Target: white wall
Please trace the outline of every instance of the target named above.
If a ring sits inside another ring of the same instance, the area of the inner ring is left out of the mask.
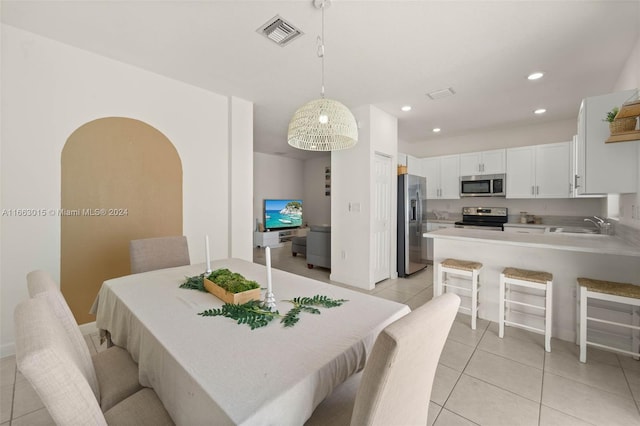
[[[253,170],[253,104],[245,100],[232,96],[229,100],[229,108],[231,112],[229,145],[230,157],[230,201],[229,205],[230,235],[229,241],[230,245],[229,252],[231,257],[242,259],[253,262],[253,227],[254,221],[252,216],[253,206],[253,174],[247,171]]]
[[[304,161],[304,198],[305,202],[304,209],[304,220],[308,225],[331,224],[331,197],[325,195],[325,167],[331,167],[331,155],[324,155],[316,158],[308,159]]]
[[[269,199],[289,198],[296,199],[303,199],[303,220],[307,222],[306,213],[307,209],[304,197],[304,161],[287,157],[267,154],[255,152],[253,156],[254,162],[253,185],[254,185],[253,200],[253,223],[255,227],[255,219],[263,223],[263,199]]]
[[[638,167],[637,184],[638,192],[634,194],[624,194],[620,196],[619,205],[620,223],[639,229],[640,229],[640,148],[638,151]],[[640,36],[628,60],[623,68],[617,81],[612,91],[614,92],[636,88],[640,88]],[[640,144],[637,140],[636,142],[626,142],[631,143]],[[633,209],[637,210],[632,213]]]
[[[371,234],[372,170],[376,151],[392,158],[392,167],[394,171],[397,164],[397,119],[371,105],[352,110],[359,124],[359,140],[356,146],[349,149],[333,152],[331,157],[332,175],[332,194],[331,217],[332,233],[331,280],[366,289],[374,288],[370,251]],[[395,233],[392,233],[391,252],[391,274],[395,273],[396,267],[395,244]],[[393,190],[391,204],[396,205],[396,191]],[[392,188],[395,188],[396,175],[392,174]],[[395,212],[391,219],[392,224],[396,223]]]
[[[459,136],[446,137],[446,135],[428,141],[408,143],[403,141],[399,145],[399,151],[419,158],[505,148],[570,141],[577,130],[577,116],[579,105],[576,105],[576,118],[564,120],[546,122],[533,125],[510,127],[482,130]]]
[[[60,209],[61,151],[69,135],[84,123],[103,117],[117,116],[134,118],[145,122],[162,132],[175,146],[182,160],[183,172],[183,232],[188,238],[192,263],[204,262],[203,235],[210,234],[212,258],[223,258],[229,256],[230,223],[228,210],[230,181],[229,156],[230,124],[228,98],[14,28],[2,24],[2,105],[1,209],[39,208]],[[13,351],[13,313],[15,305],[27,297],[25,275],[33,269],[45,269],[59,282],[60,254],[60,217],[3,217],[1,223],[1,271],[0,275],[1,317],[0,351],[3,356]],[[235,172],[251,175],[252,171],[249,167]],[[247,194],[246,206],[251,204],[251,194]],[[249,143],[246,137],[237,139]]]

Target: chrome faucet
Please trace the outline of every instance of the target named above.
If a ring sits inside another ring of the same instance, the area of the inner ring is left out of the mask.
[[[610,234],[611,230],[611,224],[603,219],[597,216],[592,216],[597,220],[594,220],[590,218],[585,218],[584,221],[587,221],[593,223],[596,227],[599,233],[602,234]]]

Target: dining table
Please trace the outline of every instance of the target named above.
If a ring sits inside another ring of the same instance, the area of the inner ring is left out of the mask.
[[[194,264],[129,275],[104,281],[96,300],[96,327],[109,332],[112,343],[127,350],[139,367],[139,381],[144,386],[153,388],[177,425],[302,425],[311,415],[317,405],[339,385],[363,369],[378,334],[388,325],[410,312],[409,306],[368,294],[275,269],[271,269],[272,291],[276,301],[276,309],[282,316],[295,306],[289,301],[297,297],[325,296],[346,301],[340,306],[328,308],[319,307],[320,314],[301,312],[297,323],[286,328],[278,317],[263,327],[253,329],[228,317],[197,315],[207,310],[221,308],[225,303],[210,293],[179,287],[187,278],[203,274],[205,264]],[[263,299],[267,285],[267,267],[241,259],[230,258],[211,261],[211,269],[226,268],[256,282],[261,286]]]

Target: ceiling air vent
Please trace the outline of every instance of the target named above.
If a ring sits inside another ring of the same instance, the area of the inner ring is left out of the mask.
[[[257,32],[263,35],[280,46],[284,46],[286,45],[304,33],[282,18],[277,15],[276,16],[257,29]]]
[[[446,89],[441,89],[437,90],[427,93],[427,95],[430,99],[435,100],[451,96],[455,94],[455,91],[451,88],[444,88]]]

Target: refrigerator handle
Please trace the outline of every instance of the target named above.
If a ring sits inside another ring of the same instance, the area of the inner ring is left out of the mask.
[[[418,211],[416,233],[419,236],[421,232],[422,226],[422,205],[419,191],[416,191],[416,196],[418,207]]]

